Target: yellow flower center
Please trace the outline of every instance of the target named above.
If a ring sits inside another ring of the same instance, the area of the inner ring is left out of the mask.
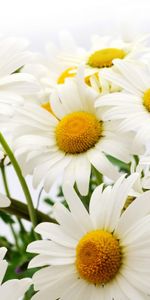
[[[76,251],[76,267],[81,277],[91,283],[98,284],[104,284],[108,282],[114,278],[120,269],[122,256],[121,252],[121,248],[117,239],[110,233],[106,231],[102,230],[96,230],[88,233],[80,240],[77,246]]]
[[[150,111],[150,89],[149,89],[145,91],[143,98],[143,103],[146,108],[148,111],[149,113]]]
[[[42,104],[41,103],[41,107],[48,111],[48,112],[52,113],[52,109],[51,108],[49,100],[48,102],[46,102]]]
[[[71,67],[67,69],[59,76],[59,77],[57,81],[57,84],[64,84],[66,79],[66,78],[70,78],[75,76],[75,73],[71,73],[71,71],[76,70],[76,67]]]
[[[113,60],[119,58],[119,59],[123,59],[126,55],[125,51],[121,49],[113,48],[104,48],[106,49],[99,50],[93,53],[89,58],[87,63],[92,67],[100,68],[107,67],[111,67],[113,64]]]
[[[95,115],[92,114],[87,112],[74,112],[64,117],[58,124],[56,128],[56,140],[59,148],[63,151],[67,153],[73,154],[85,152],[96,144],[101,136],[102,136],[102,122],[96,119]]]

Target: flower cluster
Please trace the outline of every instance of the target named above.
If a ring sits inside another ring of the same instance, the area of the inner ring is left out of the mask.
[[[111,300],[145,300],[150,298],[150,242],[150,35],[129,42],[106,36],[93,36],[89,51],[77,45],[70,34],[63,32],[60,36],[60,48],[50,42],[47,46],[45,56],[29,51],[26,41],[13,38],[0,39],[0,167],[6,195],[0,194],[0,217],[9,221],[16,244],[16,252],[20,250],[21,276],[17,279],[5,280],[0,289],[3,300],[7,300],[10,296],[15,300],[23,299],[42,300],[79,300],[83,299],[90,300],[106,299]],[[53,185],[61,178],[61,199],[53,205],[51,199],[47,199],[51,206],[51,213],[46,215],[36,209],[25,179],[27,175],[31,176],[34,189],[41,187],[48,195]],[[5,170],[10,165],[14,167],[27,201],[26,205],[11,197],[7,183]],[[5,253],[5,248],[0,248],[0,278],[2,282],[6,269],[6,262],[3,258]],[[22,219],[30,219],[34,230],[27,232]],[[21,233],[18,240],[12,222],[19,222]],[[29,263],[29,270],[21,271]],[[12,214],[18,217],[15,220]],[[28,254],[24,255],[26,248]]]

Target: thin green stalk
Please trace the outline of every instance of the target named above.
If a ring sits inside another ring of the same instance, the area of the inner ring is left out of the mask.
[[[11,196],[8,185],[6,173],[6,169],[3,163],[1,165],[1,169],[3,184],[4,184],[5,192],[7,196],[7,197],[11,198]],[[25,229],[23,224],[20,218],[18,217],[16,217],[17,220],[22,231],[23,230],[25,233]],[[12,231],[12,228],[11,229]]]
[[[26,232],[25,228],[23,224],[23,223],[19,217],[16,217],[20,227],[21,231]]]
[[[5,151],[10,159],[11,162],[15,170],[17,175],[26,199],[28,205],[29,215],[34,229],[37,224],[37,220],[35,211],[32,200],[27,184],[25,180],[25,179],[22,174],[21,169],[13,153],[3,136],[1,132],[0,135],[0,142]],[[38,238],[38,236],[35,232],[35,237]]]
[[[18,239],[16,233],[12,224],[10,222],[10,227],[15,241],[16,247],[20,253],[20,247],[18,241]]]
[[[2,163],[1,168],[1,170],[2,178],[5,190],[5,192],[8,198],[10,198],[10,193],[7,181],[6,172],[5,167]]]
[[[9,207],[1,208],[0,207],[0,211],[3,211],[11,215],[18,217],[19,219],[23,219],[29,221],[30,221],[29,213],[28,210],[28,206],[24,203],[12,198],[10,198],[11,202],[11,205]],[[57,223],[56,220],[47,215],[42,212],[38,210],[34,210],[36,211],[37,218],[37,222],[38,224],[42,222],[46,222]]]
[[[8,186],[6,172],[5,167],[2,163],[1,166],[1,170],[2,178],[4,186],[5,192],[8,198],[9,196],[9,199],[11,195],[10,194],[9,188]],[[16,246],[16,247],[20,252],[20,249],[18,241],[17,236],[14,229],[12,224],[11,223],[9,224],[12,234],[13,235]]]

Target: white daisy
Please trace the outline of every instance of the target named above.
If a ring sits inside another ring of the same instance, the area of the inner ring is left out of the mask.
[[[97,90],[103,93],[106,93],[110,91],[115,91],[119,89],[118,85],[113,85],[107,80],[103,76],[102,69],[109,69],[108,71],[113,68],[113,60],[117,58],[121,60],[132,59],[141,59],[145,53],[149,51],[148,45],[149,43],[149,35],[138,39],[131,42],[126,42],[121,39],[114,39],[113,37],[107,36],[102,37],[95,35],[92,39],[91,49],[82,54],[78,53],[77,52],[76,57],[73,53],[69,57],[69,54],[65,55],[61,55],[61,59],[65,62],[77,67],[71,72],[75,72],[81,63],[85,66],[85,74],[87,83],[88,83]]]
[[[27,45],[26,41],[20,39],[12,38],[0,38],[0,125],[11,117],[14,111],[15,105],[20,105],[23,101],[22,96],[34,93],[39,89],[38,85],[33,76],[23,73],[17,73],[16,71],[23,66],[28,62],[32,61],[32,54],[26,50]]]
[[[109,109],[104,112],[103,116],[105,120],[114,119],[121,119],[125,120],[121,122],[121,130],[127,131],[134,130],[138,133],[134,142],[134,143],[139,142],[142,144],[147,145],[149,141],[150,135],[150,68],[148,65],[141,63],[137,63],[134,61],[126,61],[116,60],[114,63],[116,69],[107,72],[107,70],[103,71],[103,76],[123,88],[125,92],[118,93],[114,93],[107,95],[103,96],[96,101],[96,107],[104,108],[109,107]]]
[[[0,248],[0,295],[2,300],[17,300],[22,299],[19,297],[23,297],[25,293],[28,289],[31,284],[31,280],[27,278],[20,280],[15,280],[17,279],[11,280],[9,280],[3,283],[2,282],[7,269],[8,264],[4,258],[5,255],[7,250],[6,248]]]
[[[44,187],[47,192],[52,184],[60,174],[64,174],[64,180],[70,180],[72,184],[76,183],[81,194],[85,195],[88,193],[91,170],[92,165],[100,172],[104,175],[114,180],[118,177],[118,172],[105,156],[106,153],[126,162],[130,161],[129,149],[131,140],[130,135],[119,135],[117,131],[118,124],[114,122],[103,122],[101,115],[101,110],[94,109],[94,102],[98,95],[94,90],[86,85],[80,77],[73,79],[68,79],[65,84],[59,86],[51,97],[51,104],[54,115],[36,105],[32,104],[25,105],[22,109],[18,109],[18,114],[16,118],[20,128],[15,128],[14,147],[24,174],[29,174],[33,173],[33,184],[35,188],[44,179]]]
[[[96,188],[92,195],[88,213],[72,187],[67,182],[64,188],[64,194],[69,206],[70,211],[60,203],[55,204],[54,209],[54,213],[59,224],[43,223],[37,226],[36,232],[40,233],[45,240],[37,241],[29,244],[27,251],[39,254],[32,259],[29,265],[30,268],[36,267],[47,266],[35,273],[33,277],[34,287],[37,292],[32,298],[32,300],[54,300],[58,298],[68,300],[72,299],[76,300],[85,299],[128,300],[140,300],[149,299],[146,295],[150,294],[149,267],[150,269],[150,253],[149,249],[150,241],[150,233],[149,229],[150,223],[150,200],[149,202],[150,192],[145,192],[139,197],[128,207],[123,214],[122,211],[131,187],[137,178],[137,174],[133,174],[125,180],[124,176],[120,177],[113,187],[109,186],[103,190],[103,185]]]

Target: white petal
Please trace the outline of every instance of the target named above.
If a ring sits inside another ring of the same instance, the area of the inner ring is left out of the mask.
[[[38,255],[31,260],[28,266],[28,268],[33,268],[49,265],[64,265],[73,264],[75,262],[75,258],[73,257],[55,257],[48,255],[40,255],[42,254]]]
[[[74,275],[73,275],[68,274],[63,276],[54,282],[50,282],[47,288],[39,290],[41,291],[39,292],[32,297],[32,300],[42,300],[40,299],[49,300],[57,300],[55,299],[60,298],[63,293],[67,290],[68,286],[70,286],[74,283],[76,279]]]
[[[39,88],[39,86],[35,79],[35,78],[28,74],[24,74],[22,73],[20,74],[13,74],[3,78],[4,79],[0,79],[0,89],[4,91],[11,91],[15,93],[19,93],[21,95],[29,95],[38,92]]]
[[[88,159],[85,154],[81,154],[77,156],[76,160],[75,173],[77,186],[80,193],[82,195],[86,196],[88,193],[89,189],[89,185],[91,170],[91,165]]]
[[[21,297],[22,297],[29,287],[31,285],[32,281],[29,279],[23,279],[21,280],[10,280],[5,282],[0,288],[0,293],[3,297],[3,300],[7,300],[11,299],[13,300],[17,300]]]
[[[47,238],[50,239],[55,242],[61,245],[65,245],[64,246],[73,248],[76,247],[78,240],[74,239],[61,230],[61,226],[59,225],[45,222],[38,225],[35,230],[37,233],[41,234],[43,238]]]
[[[71,213],[76,222],[76,223],[80,224],[80,225],[82,229],[82,233],[85,234],[87,231],[92,230],[93,226],[92,222],[88,213],[74,189],[70,184],[66,182],[63,186],[63,190],[65,198],[68,204],[71,211]]]
[[[56,203],[54,206],[54,215],[56,219],[59,223],[61,225],[61,229],[74,239],[80,239],[85,232],[86,232],[86,228],[82,228],[82,224],[80,224],[78,218],[75,219],[68,209],[64,207],[65,206],[60,203]]]
[[[0,284],[2,284],[3,279],[5,275],[8,265],[8,263],[4,260],[0,262]]]
[[[109,178],[113,180],[115,180],[119,177],[119,173],[116,169],[109,161],[105,156],[104,154],[99,151],[95,150],[97,149],[93,149],[89,151],[88,150],[87,155],[89,160],[94,167],[101,173]]]
[[[0,193],[0,207],[8,207],[11,203],[9,199],[9,198],[4,195]]]
[[[150,197],[150,193],[149,191],[144,193],[135,200],[130,205],[125,211],[122,215],[119,222],[117,229],[116,227],[116,232],[122,236],[122,235],[126,233],[127,230],[129,230],[129,228],[139,220],[149,213],[150,213],[150,200],[149,202]]]
[[[117,276],[116,280],[119,286],[125,295],[130,299],[143,300],[143,294],[131,285],[133,284],[131,283],[129,283],[120,273],[119,276]],[[128,280],[130,280],[129,278]]]
[[[66,257],[75,256],[75,250],[71,248],[65,247],[57,244],[51,241],[45,240],[41,240],[39,241],[35,241],[29,244],[27,248],[27,251],[31,253],[42,254],[42,255],[57,256]]]

